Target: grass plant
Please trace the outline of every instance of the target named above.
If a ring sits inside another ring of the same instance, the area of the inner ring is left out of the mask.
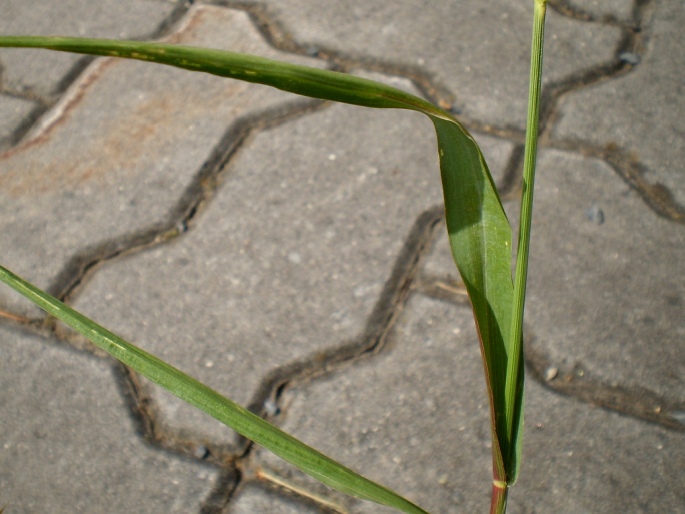
[[[437,137],[448,234],[453,256],[469,295],[480,340],[490,404],[493,457],[493,476],[491,513],[505,513],[509,487],[516,482],[520,466],[523,419],[523,380],[522,335],[537,141],[542,53],[546,0],[534,0],[534,14],[529,103],[519,238],[515,276],[511,274],[512,248],[511,228],[484,158],[474,139],[462,125],[447,112],[420,98],[377,82],[340,73],[278,62],[258,57],[222,51],[152,43],[57,37],[0,37],[0,46],[48,49],[86,54],[143,60],[271,86],[300,95],[375,108],[396,108],[422,112],[433,121]],[[365,478],[306,445],[187,375],[126,341],[1,266],[0,279],[50,314],[70,326],[127,366],[224,423],[239,433],[273,452],[325,484],[350,495],[393,507],[405,513],[426,513],[421,508],[394,492]]]

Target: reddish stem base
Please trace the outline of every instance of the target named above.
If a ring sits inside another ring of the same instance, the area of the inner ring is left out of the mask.
[[[491,506],[490,514],[505,514],[506,510],[507,499],[508,493],[508,488],[506,483],[497,481],[494,481],[492,489]]]

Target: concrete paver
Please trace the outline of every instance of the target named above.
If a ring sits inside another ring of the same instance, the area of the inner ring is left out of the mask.
[[[484,2],[473,0],[420,5],[410,0],[389,3],[376,0],[322,0],[314,3],[302,0],[279,0],[253,3],[266,4],[268,10],[303,47],[313,46],[340,52],[349,56],[392,63],[411,70],[419,69],[438,83],[444,85],[455,96],[454,106],[464,118],[495,126],[523,128],[526,116],[532,2],[503,0]],[[613,61],[615,47],[620,39],[620,31],[614,27],[583,23],[560,15],[550,10],[548,17],[544,82],[559,81],[577,71]]]
[[[630,74],[570,93],[560,103],[559,121],[554,128],[553,137],[559,139],[571,139],[601,147],[617,147],[627,153],[631,153],[645,167],[643,177],[650,183],[664,185],[683,209],[685,205],[685,189],[683,185],[682,158],[685,153],[685,121],[678,106],[682,104],[685,85],[685,72],[677,56],[681,55],[685,40],[681,22],[685,14],[685,4],[681,1],[662,1],[655,3],[653,17],[643,29],[648,42],[639,62]],[[652,193],[658,195],[658,190]]]
[[[212,487],[217,474],[215,468],[165,453],[150,447],[137,434],[113,375],[111,363],[59,347],[52,342],[0,327],[0,406],[2,410],[2,432],[0,436],[0,502],[11,513],[133,512],[196,512]]]
[[[526,430],[524,438],[523,462],[520,480],[511,491],[511,513],[575,512],[580,513],[613,512],[649,513],[670,512],[681,512],[685,501],[685,496],[678,486],[685,462],[685,447],[682,434],[612,412],[589,406],[585,403],[554,394],[529,378],[527,386],[526,409]]]
[[[106,255],[127,244],[125,239],[165,226],[170,230],[186,214],[176,211],[192,184],[196,197],[202,186],[197,183],[198,172],[229,130],[236,131],[246,120],[267,110],[300,105],[302,100],[270,88],[248,86],[242,83],[147,63],[110,59],[97,60],[53,109],[20,145],[0,155],[0,245],[3,249],[4,265],[42,287],[60,291],[53,283],[69,264],[75,274],[84,263],[71,260],[82,253],[90,254],[80,260],[93,260],[93,253]],[[195,8],[174,38],[174,42],[231,48],[261,55],[312,63],[311,59],[289,57],[268,47],[244,13],[208,7]],[[0,304],[15,306],[6,291],[0,291]]]
[[[79,75],[75,56],[2,50],[1,134],[9,146],[31,124],[35,106],[49,108],[22,142],[0,154],[0,262],[56,293],[83,279],[69,301],[112,328],[367,475],[392,486],[436,512],[485,511],[489,500],[490,439],[482,371],[472,317],[451,261],[444,230],[434,213],[441,200],[432,126],[414,113],[315,105],[270,89],[139,63],[98,60]],[[682,197],[680,69],[673,64],[684,43],[676,29],[685,19],[680,3],[661,0],[564,0],[556,3],[590,13],[594,22],[548,10],[545,84],[569,81],[553,116],[540,154],[527,319],[528,390],[523,475],[511,494],[509,512],[680,512],[685,502],[679,482],[685,462],[684,336],[683,231],[676,215],[659,218],[651,207],[671,194]],[[142,443],[110,363],[69,349],[60,329],[42,340],[19,326],[6,328],[7,316],[37,313],[6,289],[0,289],[0,418],[5,429],[0,456],[0,505],[9,502],[6,513],[87,510],[107,512],[332,512],[329,503],[347,506],[352,513],[384,510],[330,492],[258,448],[247,449],[230,431],[143,381],[140,414],[160,438],[158,447]],[[419,17],[416,3],[267,1],[240,3],[242,10],[255,5],[257,15],[195,2],[168,40],[249,52],[320,66],[332,65],[323,58],[341,51],[345,68],[411,90],[411,78],[443,102],[451,97],[483,148],[496,180],[509,194],[505,206],[513,222],[517,212],[515,169],[520,158],[525,105],[531,2],[441,2]],[[125,0],[116,4],[70,0],[56,4],[10,0],[0,20],[0,31],[138,37],[158,34],[187,7],[181,1]],[[376,341],[378,309],[398,316],[379,351],[343,365],[338,359]],[[409,256],[421,264],[403,294],[385,294],[402,283],[397,272]],[[617,45],[629,35],[633,65],[607,76],[619,60]],[[226,467],[222,471],[172,453],[197,443],[196,458]],[[319,59],[307,59],[275,49],[284,36],[287,47],[300,46]],[[572,81],[594,69],[607,77],[590,87]],[[268,31],[283,26],[288,33],[271,39],[254,26],[255,19]],[[103,262],[84,275],[84,267],[135,247],[128,256]],[[301,367],[309,372],[335,370],[311,379],[295,372]],[[417,243],[416,233],[434,241],[432,248]],[[242,479],[233,493],[233,464]]]

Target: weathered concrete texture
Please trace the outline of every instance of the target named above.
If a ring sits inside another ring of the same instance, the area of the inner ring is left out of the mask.
[[[270,13],[278,19],[300,44],[331,49],[353,58],[376,59],[421,71],[447,87],[455,97],[455,106],[465,117],[498,126],[525,127],[530,51],[530,32],[533,2],[503,0],[484,2],[477,0],[443,1],[420,5],[411,0],[388,2],[377,0],[321,0],[314,3],[304,0],[272,0],[258,3],[267,5]],[[619,29],[580,22],[549,11],[548,18],[544,81],[557,81],[586,68],[609,62],[614,58],[614,49],[620,38]]]
[[[685,187],[683,183],[683,156],[685,152],[685,120],[682,115],[683,93],[685,86],[685,69],[678,59],[685,44],[685,33],[682,29],[685,19],[685,4],[680,1],[661,1],[655,3],[655,11],[651,20],[643,29],[648,40],[640,61],[630,74],[570,93],[560,102],[560,119],[553,132],[553,138],[577,140],[598,146],[615,146],[636,157],[646,168],[644,176],[649,182],[663,184],[670,190],[681,206],[685,206]]]
[[[482,365],[470,310],[416,295],[409,302],[398,325],[393,344],[381,354],[285,393],[282,427],[317,448],[416,501],[430,512],[486,512],[489,501],[490,473],[490,435]],[[512,492],[509,511],[516,513],[571,512],[677,512],[683,500],[679,474],[685,462],[685,436],[552,394],[530,379],[527,384],[526,425],[522,479]],[[322,495],[321,488],[269,452],[258,451],[255,466],[263,466],[299,487],[310,488]],[[392,512],[372,504],[339,498],[334,492],[328,495],[351,506],[351,512]]]
[[[656,216],[635,192],[626,185],[609,166],[599,161],[554,151],[543,151],[539,159],[533,225],[527,315],[534,335],[533,346],[549,356],[553,365],[572,368],[576,363],[593,377],[611,384],[650,389],[667,398],[683,401],[685,389],[685,320],[683,303],[685,298],[685,262],[681,257],[685,244],[685,227]]]
[[[0,418],[3,422],[0,437],[0,504],[13,514],[46,512],[55,513],[92,512],[196,512],[211,489],[217,475],[213,468],[156,450],[143,442],[127,412],[127,406],[118,390],[110,363],[55,346],[44,340],[5,328],[0,328]]]
[[[0,95],[0,150],[6,149],[9,145],[12,137],[16,130],[22,125],[24,121],[37,106],[34,102],[6,95]]]
[[[316,356],[362,336],[368,318],[417,216],[442,201],[434,131],[429,120],[420,114],[403,111],[374,111],[357,107],[335,105],[258,134],[230,166],[222,186],[192,231],[170,244],[106,265],[88,286],[75,305],[125,334],[133,337],[147,349],[168,360],[242,404],[250,403],[262,379],[280,366]],[[164,407],[168,423],[221,440],[223,432],[217,433],[189,407]]]
[[[148,37],[156,32],[175,9],[172,3],[149,0],[123,0],[112,2],[105,0],[62,0],[58,2],[28,2],[21,0],[3,0],[0,21],[0,33],[4,35],[46,35],[127,39]],[[62,53],[57,54],[38,50],[13,50],[1,49],[0,56],[4,66],[3,75],[5,87],[32,92],[39,95],[51,96],[62,81],[79,59],[78,55]]]
[[[523,462],[519,481],[512,489],[508,511],[512,514],[540,514],[553,512],[592,513],[598,512],[656,514],[664,512],[682,512],[685,496],[681,487],[682,471],[685,467],[685,435],[598,408],[594,408],[588,404],[553,394],[529,378],[527,382]]]
[[[129,234],[144,231],[168,223],[180,199],[228,130],[237,126],[246,118],[274,108],[297,105],[301,100],[277,90],[147,63],[110,59],[97,60],[53,110],[46,115],[30,137],[20,145],[0,155],[0,246],[4,265],[42,287],[48,287],[72,256]],[[244,12],[202,6],[193,10],[171,41],[225,48],[303,63],[313,60],[285,55],[268,47]],[[4,289],[0,294],[0,306],[20,309]]]

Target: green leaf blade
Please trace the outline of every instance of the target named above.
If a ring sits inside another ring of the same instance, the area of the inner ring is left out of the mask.
[[[513,287],[511,275],[511,229],[493,181],[481,152],[474,140],[461,125],[434,118],[439,148],[448,235],[453,256],[468,292],[478,330],[490,401],[495,479],[505,483],[509,446],[505,415],[507,405],[505,391],[509,333],[513,300]]]
[[[39,48],[92,55],[126,58],[152,62],[270,86],[289,92],[314,98],[370,107],[411,109],[442,117],[448,115],[430,103],[414,95],[381,83],[348,74],[277,61],[261,57],[220,50],[156,43],[99,39],[28,36],[0,36],[0,47]]]

